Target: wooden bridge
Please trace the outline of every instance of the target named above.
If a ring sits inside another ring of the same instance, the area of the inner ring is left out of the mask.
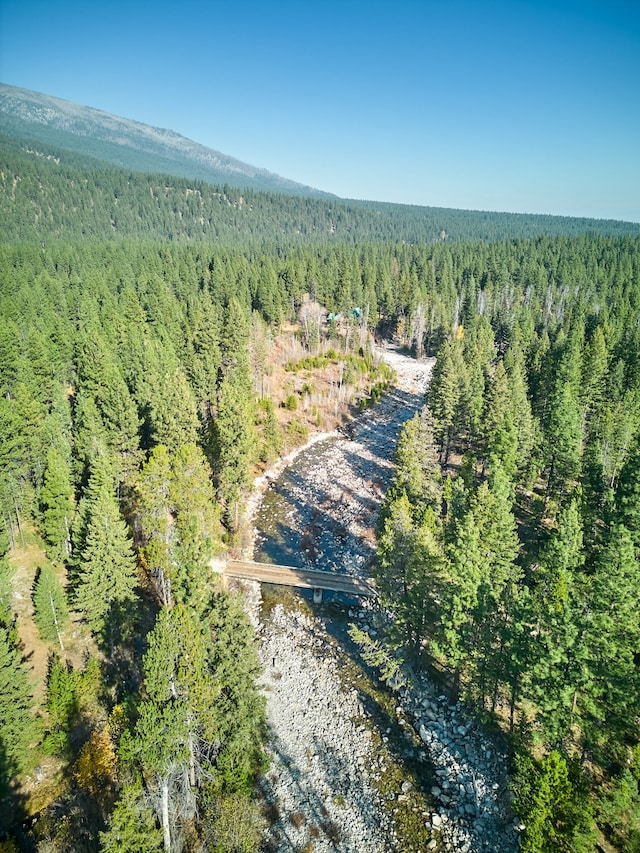
[[[370,581],[352,577],[344,574],[249,561],[230,560],[226,561],[214,561],[211,564],[214,569],[229,578],[247,579],[279,585],[283,585],[314,590],[314,602],[319,603],[322,599],[322,590],[338,592],[357,597],[374,597],[378,594]]]

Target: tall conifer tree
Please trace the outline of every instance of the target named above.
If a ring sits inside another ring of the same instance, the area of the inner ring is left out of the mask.
[[[43,531],[46,540],[51,549],[51,557],[61,559],[67,559],[71,551],[71,532],[73,507],[70,465],[55,448],[50,448],[47,455],[47,465],[44,476],[44,483],[40,493],[40,501],[43,513]]]
[[[135,558],[126,525],[121,515],[108,474],[99,459],[87,488],[88,495],[83,506],[82,542],[78,556],[77,569],[74,581],[73,603],[94,632],[101,635],[108,626],[112,637],[122,608],[135,600],[137,583]]]
[[[41,637],[47,642],[57,642],[60,646],[61,651],[65,651],[61,634],[68,621],[68,609],[65,592],[59,580],[53,570],[49,566],[45,566],[39,571],[33,592],[34,618],[40,632]]]

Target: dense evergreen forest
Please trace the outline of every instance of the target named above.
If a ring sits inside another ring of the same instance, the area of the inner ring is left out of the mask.
[[[0,134],[0,240],[154,239],[164,241],[202,241],[241,246],[322,243],[356,243],[376,241],[427,243],[444,240],[491,240],[580,235],[586,233],[620,236],[639,234],[639,224],[554,216],[484,212],[267,193],[227,186],[217,187],[180,177],[151,175],[115,169],[108,163],[39,142],[18,139]]]
[[[418,356],[438,355],[424,411],[406,425],[398,445],[398,475],[383,510],[376,573],[383,604],[395,615],[389,642],[416,666],[428,666],[483,719],[503,728],[514,749],[514,804],[524,823],[522,851],[640,851],[640,621],[640,238],[635,234],[575,233],[527,238],[536,222],[488,216],[481,243],[477,220],[460,218],[456,241],[437,239],[443,227],[432,209],[422,221],[407,207],[384,219],[382,207],[240,193],[34,157],[3,146],[0,372],[2,559],[0,563],[0,776],[5,850],[257,850],[262,819],[251,793],[263,760],[264,706],[255,684],[257,663],[252,632],[239,601],[221,589],[210,567],[211,556],[240,543],[242,505],[257,466],[276,457],[284,442],[271,400],[256,391],[269,367],[269,344],[283,327],[292,329],[307,295],[333,313],[362,309],[358,323],[381,335],[394,335]],[[317,357],[328,329],[301,327],[300,344]],[[592,233],[592,223],[548,218],[548,223]]]

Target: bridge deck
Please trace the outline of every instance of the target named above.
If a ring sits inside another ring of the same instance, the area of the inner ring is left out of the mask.
[[[305,588],[340,592],[361,597],[372,597],[376,595],[373,585],[368,581],[341,574],[323,571],[310,570],[272,564],[259,563],[251,561],[238,561],[232,560],[225,563],[224,574],[229,577],[254,580],[268,583]]]

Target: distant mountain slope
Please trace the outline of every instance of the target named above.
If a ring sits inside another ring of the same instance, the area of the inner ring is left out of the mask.
[[[296,183],[266,170],[257,168],[199,144],[172,131],[154,127],[61,99],[0,83],[0,126],[4,132],[25,139],[31,139],[90,156],[121,168],[150,173],[162,173],[240,188],[246,188],[291,194],[330,197],[330,194]]]
[[[374,242],[432,243],[444,240],[496,241],[545,236],[572,236],[586,233],[619,236],[640,234],[640,225],[610,220],[464,210],[340,199],[259,170],[175,134],[51,97],[0,84],[0,241],[134,239],[208,241],[229,244],[266,241],[271,243]]]

